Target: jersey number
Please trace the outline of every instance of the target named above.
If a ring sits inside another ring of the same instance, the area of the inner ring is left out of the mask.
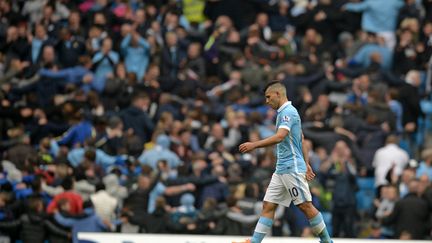
[[[294,188],[288,189],[288,191],[291,197],[297,197],[299,193],[298,192],[297,188],[293,187]]]

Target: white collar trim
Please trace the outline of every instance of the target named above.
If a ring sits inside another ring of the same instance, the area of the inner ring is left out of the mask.
[[[278,108],[277,112],[279,112],[283,110],[286,106],[291,105],[291,101],[286,101],[288,102],[285,102],[282,106]]]

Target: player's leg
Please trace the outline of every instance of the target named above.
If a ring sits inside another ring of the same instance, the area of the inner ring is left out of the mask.
[[[287,196],[286,189],[283,182],[281,180],[281,176],[274,173],[267,189],[263,202],[263,208],[262,212],[255,229],[251,240],[245,241],[252,243],[261,243],[266,234],[271,230],[273,222],[274,215],[278,204],[285,204],[288,199]]]
[[[322,243],[330,243],[332,242],[329,235],[321,213],[315,208],[311,202],[312,201],[312,197],[310,192],[308,183],[306,179],[305,174],[299,173],[292,173],[284,175],[285,179],[284,182],[287,183],[288,192],[292,198],[292,202],[303,212],[309,221],[311,226],[312,231],[315,235],[319,237]]]
[[[331,243],[332,241],[328,232],[324,221],[322,215],[313,205],[310,201],[307,201],[297,205],[299,209],[303,212],[309,221],[313,233],[320,238],[320,242],[325,243]]]
[[[261,243],[267,233],[271,230],[273,222],[275,211],[278,205],[278,204],[266,201],[263,201],[263,210],[257,224],[252,237],[251,239],[251,243]]]

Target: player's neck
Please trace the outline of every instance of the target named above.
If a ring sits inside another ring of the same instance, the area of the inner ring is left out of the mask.
[[[286,97],[285,99],[281,99],[281,101],[279,103],[279,107],[278,108],[282,107],[287,101],[288,103],[288,99]]]

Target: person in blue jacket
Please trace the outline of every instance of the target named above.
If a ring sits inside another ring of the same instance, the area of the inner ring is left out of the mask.
[[[131,72],[136,74],[138,80],[142,80],[149,64],[150,56],[150,45],[139,33],[134,31],[134,32],[127,34],[123,39],[121,43],[121,52],[124,57],[127,71]]]
[[[84,204],[84,214],[79,217],[70,218],[65,216],[60,212],[56,212],[54,216],[55,220],[61,225],[65,227],[69,227],[72,228],[72,235],[73,243],[79,243],[78,236],[78,232],[104,232],[109,231],[111,227],[111,223],[108,221],[103,221],[95,212],[92,205],[91,201],[85,201]]]

